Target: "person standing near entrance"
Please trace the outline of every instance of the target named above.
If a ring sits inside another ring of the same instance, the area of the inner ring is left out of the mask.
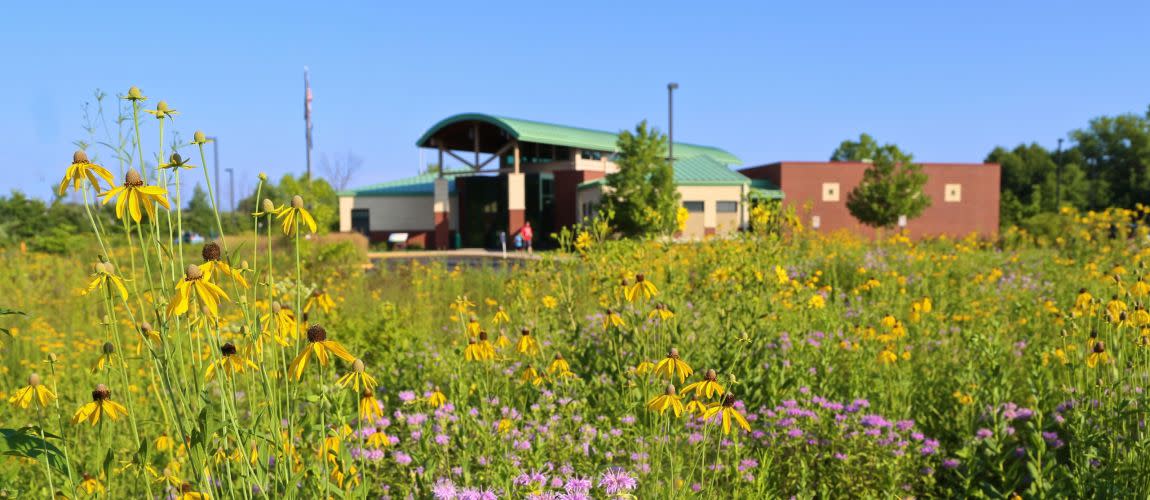
[[[523,238],[526,248],[529,254],[533,253],[532,252],[533,230],[529,221],[527,221],[524,226],[521,230],[521,234]]]

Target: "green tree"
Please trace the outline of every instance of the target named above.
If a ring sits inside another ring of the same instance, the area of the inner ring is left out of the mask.
[[[605,194],[604,208],[614,211],[616,227],[627,236],[667,235],[676,229],[676,215],[679,204],[679,194],[674,183],[672,166],[666,157],[668,144],[667,137],[656,130],[649,129],[645,120],[637,125],[634,132],[624,131],[620,133],[617,142],[619,171],[607,176],[606,183],[609,188]]]
[[[1091,120],[1088,127],[1071,133],[1072,138],[1078,143],[1076,149],[1081,153],[1085,167],[1084,171],[1089,181],[1089,208],[1099,209],[1111,206],[1133,208],[1136,203],[1150,201],[1150,110],[1147,115],[1125,114],[1113,117],[1104,116]]]
[[[1000,210],[1003,225],[1017,225],[1040,213],[1057,211],[1060,197],[1062,205],[1086,208],[1089,186],[1081,166],[1081,154],[1074,148],[1062,152],[1062,171],[1060,183],[1058,169],[1058,153],[1049,151],[1036,143],[1018,145],[1012,151],[998,146],[986,157],[985,162],[999,164],[1001,168],[1001,187]]]
[[[894,144],[879,145],[872,137],[865,133],[860,135],[858,141],[843,141],[831,156],[831,161],[866,161],[872,164],[864,173],[862,181],[848,195],[846,204],[853,216],[861,222],[872,227],[891,227],[897,224],[899,217],[905,215],[909,220],[919,216],[932,202],[923,190],[927,180],[920,165],[914,163],[912,155],[902,151]]]
[[[259,200],[254,189],[251,194],[237,202],[236,211],[240,214],[250,214],[261,210],[260,205],[263,198],[270,199],[278,206],[289,204],[291,197],[298,194],[304,198],[306,206],[315,219],[320,233],[338,230],[338,195],[334,188],[323,178],[314,177],[310,182],[306,182],[303,175],[296,177],[286,173],[277,184],[270,180],[264,183]],[[245,219],[244,224],[251,224],[251,219]]]

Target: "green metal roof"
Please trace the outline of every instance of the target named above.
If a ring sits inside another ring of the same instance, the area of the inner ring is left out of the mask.
[[[518,119],[475,113],[464,113],[445,118],[428,129],[417,141],[418,147],[431,147],[430,138],[443,128],[455,123],[474,120],[489,123],[500,127],[520,141],[555,145],[601,151],[615,152],[618,133]],[[741,159],[720,148],[675,142],[674,147],[675,157],[684,159],[702,155],[709,156],[725,164],[742,165]]]
[[[359,188],[340,191],[338,196],[434,196],[434,183],[439,174],[433,173],[425,173],[416,176],[369,185]],[[443,173],[449,180],[449,193],[455,193],[455,182],[453,177],[459,174],[472,171],[450,170]]]
[[[780,187],[776,185],[768,179],[751,179],[751,193],[752,195],[767,199],[784,199],[784,194]]]
[[[724,164],[708,156],[697,156],[692,158],[676,160],[674,164],[674,180],[677,186],[733,186],[751,184],[755,181],[739,173],[731,170]],[[584,189],[605,184],[605,178],[599,178],[579,184],[578,189]]]

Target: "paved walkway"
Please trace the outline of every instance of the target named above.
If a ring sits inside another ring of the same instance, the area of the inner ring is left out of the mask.
[[[464,248],[452,250],[425,250],[374,252],[368,252],[367,257],[371,260],[440,258],[450,259],[469,258],[487,258],[498,259],[504,257],[502,252],[488,250],[480,248]],[[530,260],[538,260],[542,257],[537,253],[531,254],[525,252],[517,252],[509,251],[505,254],[507,259]]]

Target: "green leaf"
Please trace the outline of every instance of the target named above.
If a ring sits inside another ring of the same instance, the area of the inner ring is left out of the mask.
[[[38,428],[33,425],[18,429],[8,428],[0,428],[0,455],[23,457],[39,461],[46,458],[51,467],[61,473],[66,473],[64,457],[62,451],[56,446],[40,437]],[[45,437],[59,437],[45,433]]]

